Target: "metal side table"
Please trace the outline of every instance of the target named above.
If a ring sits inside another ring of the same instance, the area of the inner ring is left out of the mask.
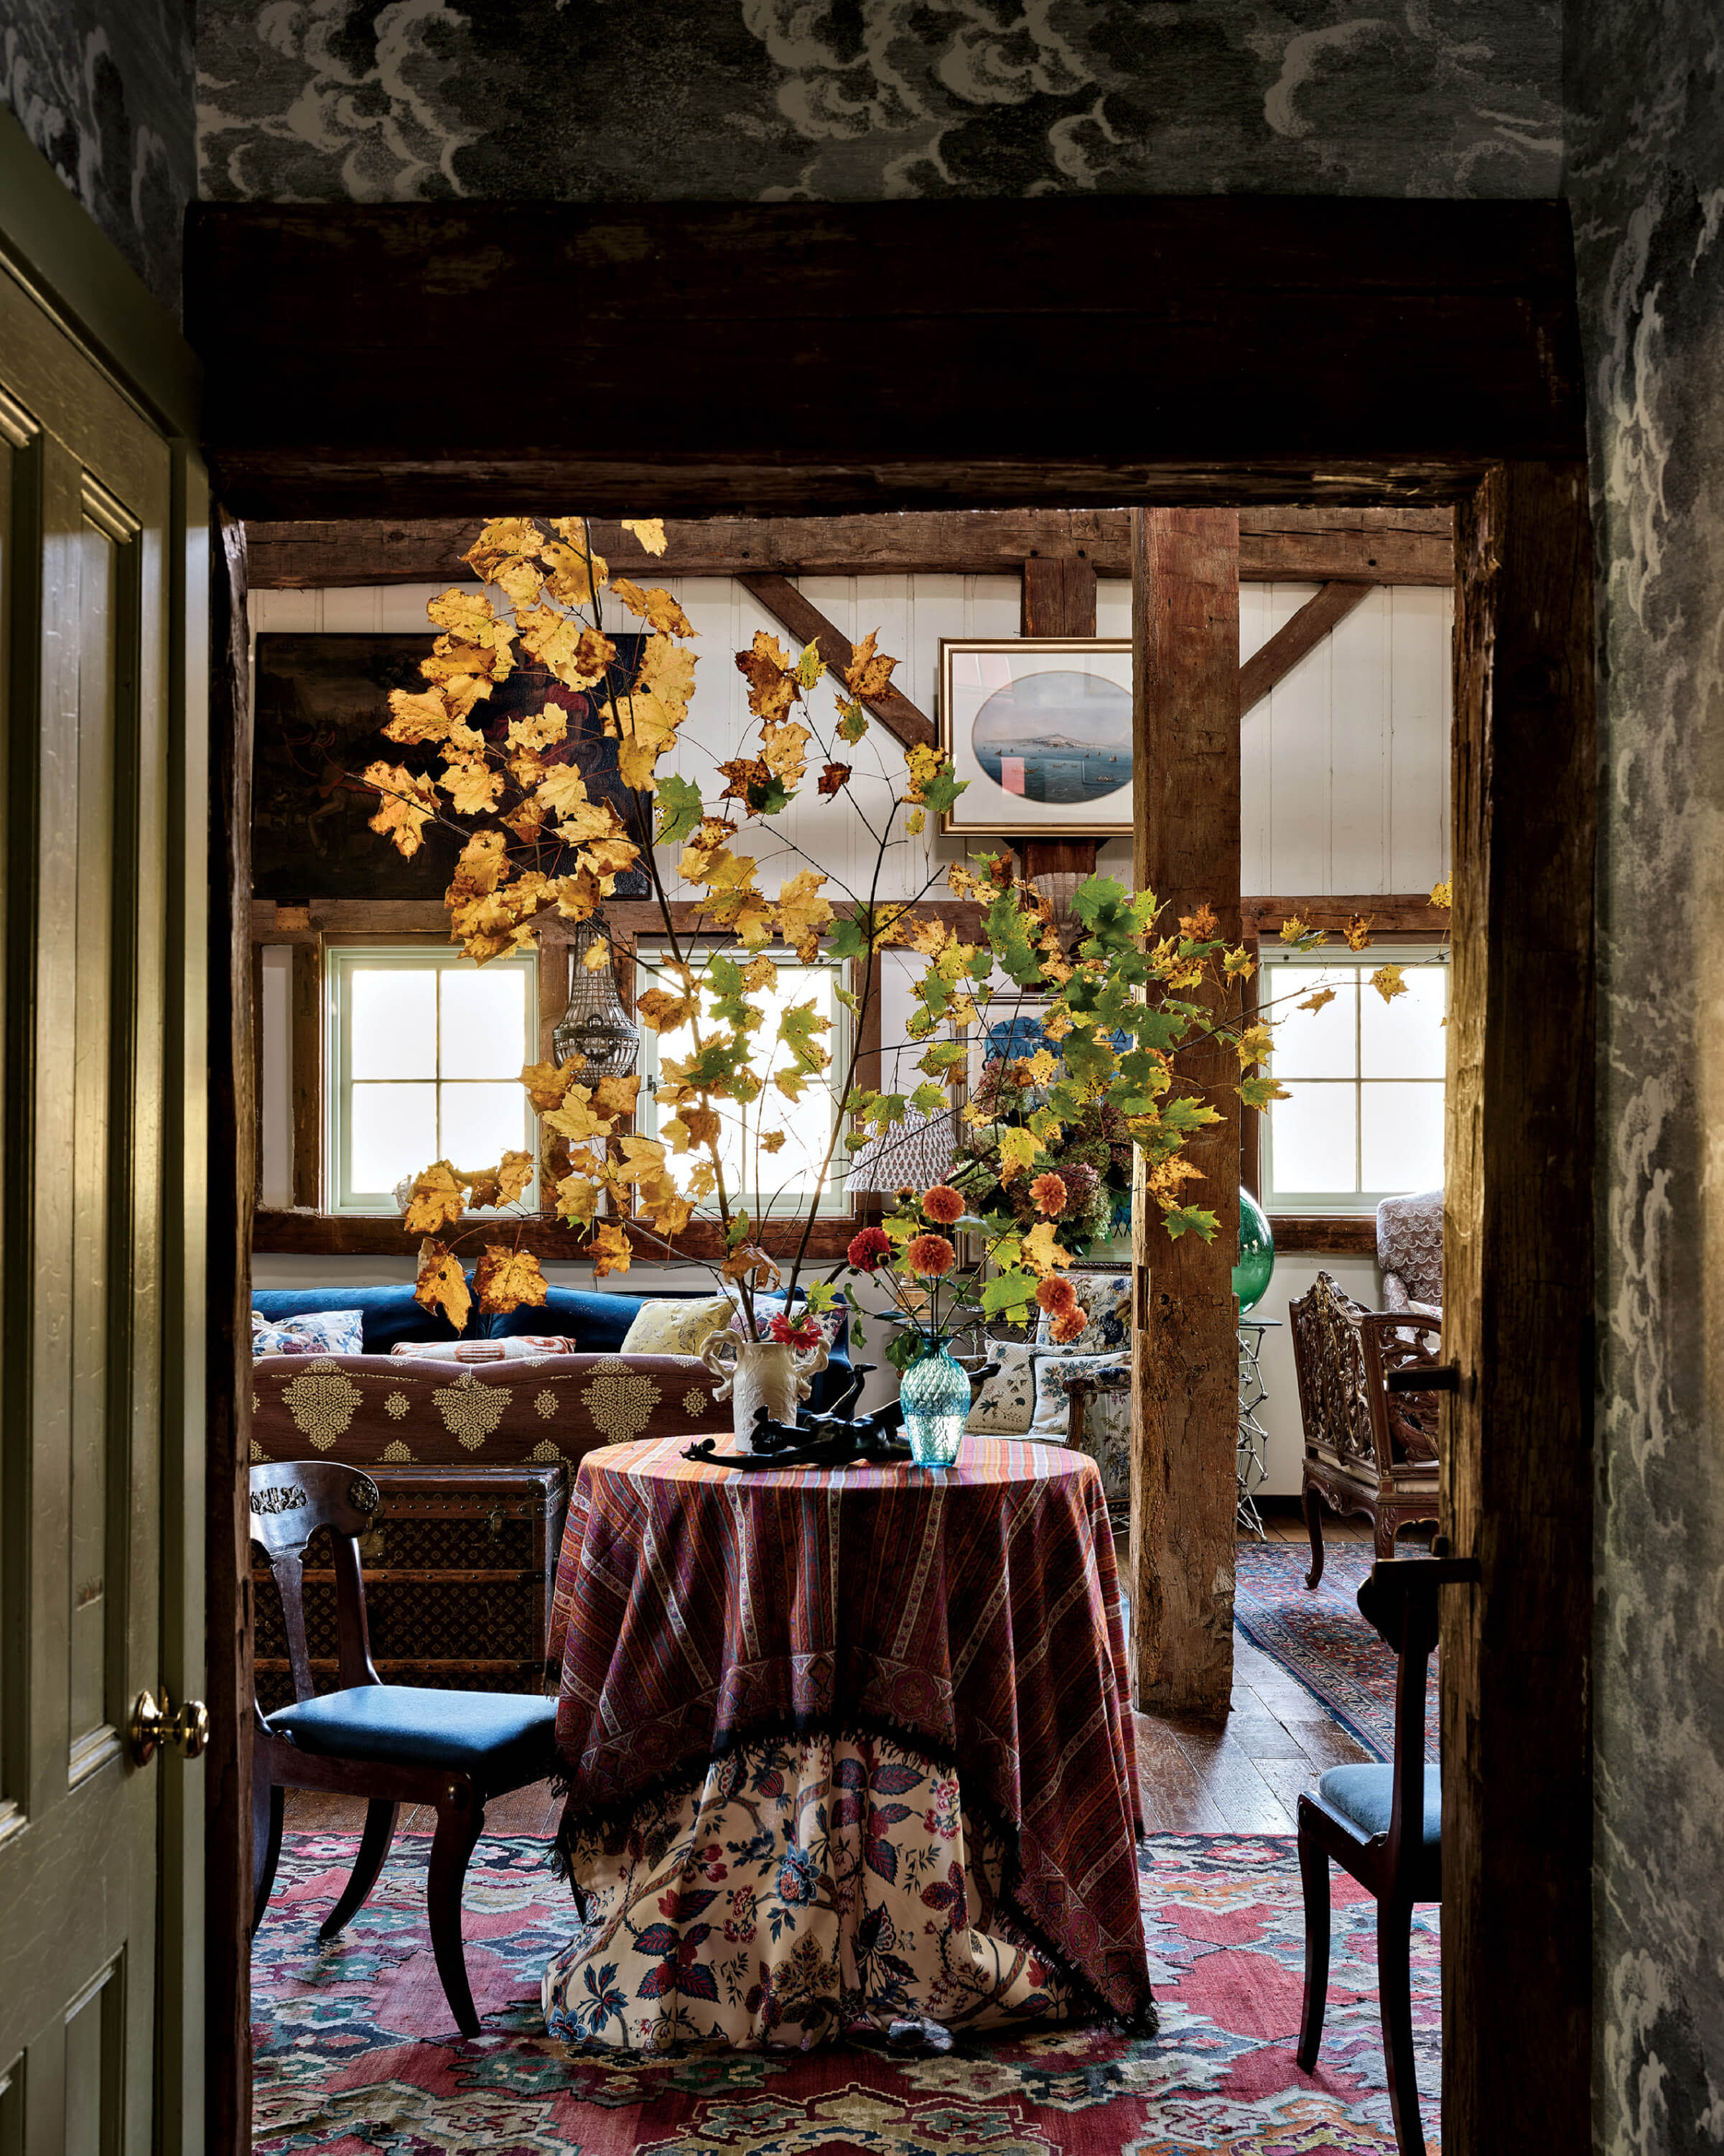
[[[1264,1335],[1269,1329],[1280,1329],[1282,1322],[1249,1316],[1238,1322],[1239,1377],[1237,1450],[1237,1521],[1239,1527],[1263,1539],[1266,1532],[1255,1498],[1267,1475],[1267,1434],[1258,1416],[1267,1396],[1260,1368]]]

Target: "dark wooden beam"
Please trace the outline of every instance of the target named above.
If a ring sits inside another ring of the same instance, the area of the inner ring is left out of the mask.
[[[409,937],[448,940],[449,916],[440,901],[372,901],[359,900],[314,901],[301,906],[280,905],[268,900],[253,900],[250,910],[250,937],[253,943],[315,947],[326,942],[365,936]],[[661,932],[663,922],[657,904],[649,901],[612,901],[604,906],[605,917],[619,943]],[[965,941],[980,941],[983,909],[975,901],[929,898],[916,901],[917,914],[947,921]],[[679,934],[704,932],[705,914],[696,905],[680,901],[670,903],[671,924]],[[566,944],[576,925],[552,914],[543,916],[534,925],[541,947]]]
[[[743,574],[738,580],[790,632],[800,645],[816,643],[828,670],[842,683],[844,671],[851,663],[854,649],[848,639],[785,578],[776,573]],[[860,700],[906,748],[935,745],[938,731],[911,701],[894,686],[883,695]]]
[[[1022,572],[1021,634],[1024,637],[1093,638],[1096,634],[1096,570],[1088,560],[1075,554],[1026,559]]]
[[[1511,465],[1493,474],[1458,516],[1453,973],[1448,1045],[1444,1348],[1460,1379],[1443,1414],[1443,1527],[1457,1554],[1479,1560],[1480,1585],[1445,1592],[1442,1612],[1444,2145],[1478,2156],[1588,2146],[1591,2071],[1593,1825],[1590,1697],[1593,1355],[1593,862],[1597,822],[1592,557],[1586,470]]]
[[[667,553],[650,562],[656,579],[772,572],[791,576],[929,573],[1019,574],[1042,557],[1087,562],[1099,578],[1129,577],[1129,512],[1125,510],[1002,509],[758,519],[666,520]],[[1452,512],[1445,508],[1242,508],[1240,579],[1244,582],[1346,580],[1378,583],[1449,586],[1453,578]],[[468,576],[462,558],[480,531],[480,517],[253,523],[248,527],[253,588],[318,588],[454,580]],[[593,520],[595,548],[620,567],[641,557],[639,542],[613,520]],[[565,514],[567,502],[548,503],[547,514]]]
[[[1367,583],[1327,582],[1240,667],[1239,695],[1241,716],[1250,711],[1263,698],[1342,620],[1358,608],[1373,588]]]
[[[1568,218],[1562,203],[1190,195],[848,203],[194,203],[187,218],[187,333],[206,360],[205,442],[222,495],[247,517],[479,514],[552,503],[613,516],[1289,500],[1395,506],[1455,500],[1499,454],[1583,455],[1584,409]],[[505,397],[473,393],[475,326],[490,352],[557,349],[557,365],[516,369]],[[1073,354],[1082,354],[1083,394],[1071,394]],[[1260,393],[1270,352],[1277,393]]]
[[[1295,1253],[1331,1255],[1376,1255],[1376,1223],[1374,1212],[1361,1214],[1274,1214],[1269,1215],[1277,1255]]]
[[[1237,1306],[1230,1281],[1238,1237],[1240,1116],[1234,1053],[1224,1045],[1186,1051],[1181,1074],[1205,1091],[1219,1117],[1188,1149],[1203,1180],[1187,1188],[1219,1218],[1213,1242],[1167,1236],[1141,1180],[1135,1203],[1134,1435],[1130,1573],[1133,1692],[1139,1707],[1224,1715],[1231,1696],[1238,1364]],[[1140,562],[1134,578],[1135,746],[1137,780],[1136,886],[1153,890],[1172,917],[1213,906],[1219,936],[1239,941],[1240,782],[1236,516],[1228,511],[1145,510],[1136,521]]]
[[[1244,931],[1265,941],[1277,937],[1284,921],[1296,916],[1311,927],[1334,935],[1342,932],[1354,918],[1362,916],[1369,921],[1373,935],[1416,936],[1439,942],[1448,938],[1450,918],[1449,910],[1432,905],[1428,893],[1398,893],[1246,897],[1240,901]]]
[[[323,1202],[323,970],[321,948],[316,940],[295,943],[291,966],[290,1012],[292,1183],[295,1205],[314,1208]]]
[[[405,1233],[401,1215],[333,1214],[308,1210],[259,1208],[255,1216],[252,1248],[259,1254],[413,1258],[418,1239]],[[578,1265],[590,1262],[584,1235],[550,1215],[535,1215],[521,1221],[464,1217],[452,1233],[473,1238],[462,1245],[461,1255],[468,1263],[483,1245],[486,1229],[506,1238],[543,1260]],[[716,1221],[695,1221],[667,1251],[660,1238],[630,1223],[629,1232],[636,1258],[640,1263],[717,1262],[725,1255],[722,1225]],[[808,1255],[827,1265],[843,1255],[857,1228],[859,1216],[844,1215],[816,1222]],[[800,1219],[787,1218],[761,1223],[758,1238],[771,1255],[782,1259],[794,1254],[803,1229]]]

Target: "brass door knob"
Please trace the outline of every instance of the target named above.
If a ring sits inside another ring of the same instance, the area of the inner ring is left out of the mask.
[[[208,1747],[210,1727],[208,1710],[202,1700],[188,1699],[176,1711],[165,1692],[160,1703],[147,1689],[138,1695],[128,1722],[127,1736],[131,1758],[136,1766],[146,1765],[159,1748],[171,1744],[188,1758],[199,1757]]]

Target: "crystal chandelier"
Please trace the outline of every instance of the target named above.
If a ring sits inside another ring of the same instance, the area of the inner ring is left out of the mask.
[[[552,1030],[553,1051],[559,1065],[573,1055],[584,1058],[581,1082],[590,1084],[603,1077],[623,1075],[635,1069],[640,1037],[639,1026],[630,1019],[622,1002],[608,956],[595,965],[587,963],[587,955],[599,942],[609,946],[609,931],[602,911],[576,925],[570,943],[570,997],[566,1010]]]

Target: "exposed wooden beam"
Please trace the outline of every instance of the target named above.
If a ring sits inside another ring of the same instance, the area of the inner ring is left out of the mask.
[[[803,645],[816,642],[828,670],[842,682],[844,669],[851,664],[854,649],[848,639],[785,578],[775,573],[748,573],[738,580]],[[938,731],[920,710],[895,687],[889,687],[882,696],[860,699],[906,749],[935,745]]]
[[[187,334],[207,362],[203,439],[220,497],[244,517],[482,514],[549,504],[616,517],[1178,502],[1452,502],[1501,454],[1585,455],[1584,398],[1568,213],[1562,203],[1093,195],[863,203],[194,203],[187,217]],[[566,365],[516,369],[505,396],[473,394],[472,327],[481,320],[492,351],[562,350]],[[1273,352],[1276,394],[1261,395],[1265,352]]]
[[[300,906],[254,898],[250,909],[250,938],[254,944],[314,947],[330,940],[354,936],[405,936],[448,938],[449,915],[441,901],[314,901]],[[618,942],[653,936],[662,930],[662,918],[655,901],[612,900],[605,905],[605,916]],[[974,901],[927,898],[917,901],[916,912],[947,921],[964,941],[980,941],[983,908]],[[679,934],[699,932],[707,917],[701,908],[687,901],[670,903],[671,923]],[[537,920],[534,928],[542,945],[567,943],[577,925],[551,913]]]
[[[1343,931],[1352,919],[1362,916],[1368,920],[1373,935],[1417,936],[1436,942],[1448,939],[1450,918],[1449,909],[1433,906],[1427,893],[1247,896],[1240,901],[1244,933],[1267,939],[1277,936],[1285,921],[1295,916],[1330,935]]]
[[[418,1239],[406,1234],[401,1215],[336,1214],[310,1210],[259,1208],[254,1216],[253,1247],[259,1254],[413,1258]],[[696,1221],[676,1240],[668,1257],[662,1239],[630,1222],[628,1225],[636,1258],[644,1262],[715,1262],[725,1256],[724,1230],[720,1222]],[[509,1240],[543,1259],[575,1265],[591,1262],[586,1235],[542,1214],[508,1222]],[[826,1264],[842,1256],[857,1227],[857,1216],[846,1214],[815,1223],[808,1255]],[[802,1235],[802,1219],[788,1217],[759,1223],[759,1238],[770,1254],[781,1258],[793,1255]],[[496,1224],[484,1216],[464,1216],[452,1232],[457,1235]],[[476,1243],[467,1245],[464,1256],[476,1250]]]
[[[1025,561],[1022,574],[1021,632],[1025,638],[1093,638],[1096,633],[1096,578],[1088,561],[1070,556]],[[1098,841],[1093,838],[1039,839],[1026,834],[1008,841],[1018,855],[1024,875],[1031,880],[1044,875],[1070,875],[1087,877],[1095,873]]]
[[[650,562],[653,577],[941,573],[1018,574],[1037,559],[1080,560],[1105,578],[1129,576],[1129,511],[1123,510],[999,509],[810,517],[667,519],[667,553]],[[1240,571],[1242,582],[1347,580],[1390,584],[1448,585],[1452,582],[1452,512],[1445,508],[1268,507],[1242,508]],[[254,588],[320,588],[464,579],[462,557],[477,536],[481,520],[474,517],[252,523],[248,527]],[[596,549],[622,566],[642,557],[636,541],[613,520],[593,521]],[[567,502],[553,502],[548,513],[565,514]]]
[[[1272,1214],[1269,1215],[1276,1253],[1374,1255],[1377,1248],[1375,1214]]]
[[[1328,582],[1240,667],[1239,706],[1242,716],[1268,695],[1319,642],[1364,601],[1373,587],[1365,583]]]
[[[295,943],[290,978],[290,1039],[292,1183],[295,1205],[316,1206],[321,1203],[323,1135],[323,1029],[321,1022],[323,982],[320,952],[315,941]]]
[[[1235,1056],[1224,1045],[1187,1050],[1181,1072],[1204,1091],[1219,1118],[1190,1144],[1187,1158],[1204,1179],[1193,1188],[1219,1220],[1213,1241],[1167,1237],[1139,1176],[1135,1209],[1134,1422],[1131,1559],[1133,1691],[1138,1707],[1224,1715],[1231,1696],[1238,1353],[1231,1270],[1238,1233],[1240,1127]],[[1174,916],[1212,906],[1220,937],[1239,941],[1240,780],[1236,515],[1224,510],[1145,510],[1135,521],[1139,559],[1134,579],[1135,742],[1137,790],[1135,884],[1154,891]]]

